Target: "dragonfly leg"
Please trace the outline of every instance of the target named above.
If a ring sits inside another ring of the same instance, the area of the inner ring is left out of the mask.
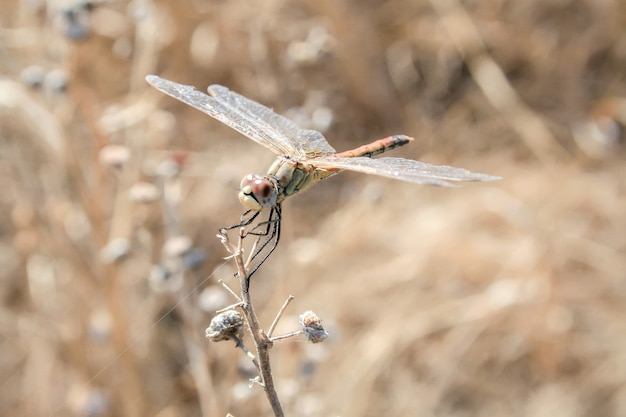
[[[256,249],[249,259],[250,262],[260,257],[262,258],[249,270],[247,286],[249,287],[249,282],[250,278],[267,259],[275,249],[278,244],[280,236],[281,210],[280,204],[271,209],[270,214],[267,221],[258,224],[253,230],[261,226],[267,226],[263,232],[256,232],[252,231],[248,234],[258,235],[255,245]],[[258,244],[263,237],[266,237],[261,245]]]
[[[250,235],[258,236],[253,246],[253,252],[246,263],[248,264],[260,257],[260,261],[256,262],[254,266],[248,270],[246,287],[249,287],[249,282],[250,278],[267,259],[274,250],[278,244],[280,233],[281,207],[279,204],[271,208],[269,215],[266,221],[261,222],[256,225],[249,231],[244,232],[243,237]],[[227,231],[248,226],[253,223],[260,213],[260,211],[247,210],[242,215],[239,223],[219,229],[220,233],[225,234]],[[257,230],[263,228],[265,230]]]
[[[257,248],[251,258],[252,259],[256,258],[265,248],[269,243],[273,241],[273,246],[269,253],[271,253],[277,245],[280,234],[280,224],[281,216],[280,207],[278,206],[271,209],[270,214],[267,221],[258,224],[249,234],[258,236],[255,246]],[[262,232],[255,232],[253,231],[262,226],[266,226],[266,230]],[[267,237],[259,247],[258,243],[264,235]]]
[[[269,215],[267,220],[259,223],[252,228],[251,231],[246,232],[246,235],[252,235],[261,237],[271,235],[272,227],[275,222],[279,220],[279,217],[276,217],[276,209],[272,208]],[[266,230],[259,231],[259,229],[263,228],[264,226]]]
[[[225,227],[219,229],[220,233],[224,233],[227,231],[247,226],[251,224],[258,216],[260,213],[260,211],[254,211],[250,209],[244,212],[241,217],[240,222],[236,224],[231,226]]]

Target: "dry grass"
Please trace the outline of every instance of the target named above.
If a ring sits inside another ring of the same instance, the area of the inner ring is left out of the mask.
[[[55,1],[37,10],[38,2],[0,0],[0,168],[1,349],[0,360],[0,414],[15,416],[179,416],[270,415],[260,388],[247,389],[250,365],[230,343],[211,344],[202,337],[214,310],[234,301],[222,295],[216,278],[232,279],[233,268],[214,232],[237,221],[242,210],[235,196],[242,175],[266,170],[272,154],[200,113],[153,91],[142,79],[148,72],[201,88],[217,82],[270,106],[309,127],[323,130],[333,147],[344,150],[390,134],[403,133],[418,138],[415,145],[394,152],[398,156],[454,165],[505,177],[501,182],[437,189],[344,173],[285,203],[282,243],[253,279],[253,297],[266,328],[289,293],[296,297],[276,333],[295,329],[298,314],[311,308],[321,316],[332,337],[321,346],[299,341],[277,342],[272,352],[274,373],[287,416],[621,416],[626,414],[626,337],[626,171],[623,128],[626,121],[626,7],[619,0],[347,1],[113,1],[94,8],[86,39],[69,40]],[[101,163],[102,147],[122,143],[131,153],[119,169]],[[156,185],[162,197],[156,202],[131,202],[129,192],[138,181]],[[199,267],[187,269],[186,242],[171,239],[186,234],[207,257]],[[39,65],[47,75],[43,88],[31,88],[19,79],[25,67]],[[154,264],[166,266],[172,274],[157,292]],[[62,69],[69,82],[67,91],[54,91],[55,78]],[[164,175],[166,161],[183,162],[177,175]]]

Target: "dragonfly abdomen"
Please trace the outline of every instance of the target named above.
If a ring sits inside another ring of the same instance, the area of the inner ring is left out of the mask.
[[[393,135],[359,147],[354,149],[330,155],[332,157],[371,157],[401,146],[413,141],[413,138],[405,135]]]

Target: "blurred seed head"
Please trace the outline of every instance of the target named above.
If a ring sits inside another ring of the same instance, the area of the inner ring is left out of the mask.
[[[195,64],[205,68],[211,66],[215,57],[219,41],[219,35],[211,23],[204,23],[197,26],[192,35],[189,48],[191,57]]]
[[[299,320],[302,326],[302,330],[307,338],[307,340],[313,343],[318,343],[324,341],[328,336],[328,334],[323,327],[321,323],[321,319],[312,311],[308,310],[299,316]]]
[[[42,88],[44,80],[45,75],[45,71],[42,66],[36,65],[32,65],[23,69],[20,74],[20,78],[24,84],[31,88],[36,89]]]
[[[110,168],[119,169],[123,167],[129,160],[131,155],[129,148],[123,145],[113,144],[104,146],[99,153],[99,162],[104,166]]]
[[[222,308],[226,307],[229,303],[230,299],[229,295],[226,290],[219,286],[210,286],[203,289],[200,294],[198,300],[198,304],[201,310],[212,313]]]
[[[120,261],[124,259],[130,252],[130,242],[125,238],[116,238],[113,239],[103,247],[100,254],[103,262],[108,263],[115,263]]]
[[[172,178],[177,176],[181,171],[182,166],[174,160],[169,158],[159,163],[156,169],[156,174],[163,178]]]
[[[69,83],[69,77],[66,71],[61,69],[56,69],[48,72],[45,76],[43,82],[44,89],[49,92],[55,94],[64,94],[67,90]]]
[[[112,318],[108,310],[104,309],[98,309],[92,313],[89,319],[89,333],[91,337],[94,341],[102,343],[108,341],[110,337],[112,328]]]
[[[189,236],[185,235],[179,235],[168,238],[165,243],[162,250],[164,257],[169,258],[176,258],[180,257],[190,250],[192,246],[193,242]]]
[[[183,277],[180,271],[176,271],[169,267],[163,264],[157,264],[152,266],[148,279],[150,287],[154,292],[159,293],[174,292],[179,290],[183,284]]]
[[[144,1],[131,0],[128,4],[127,9],[127,13],[135,22],[139,22],[149,16],[151,11],[151,7],[149,7]]]
[[[288,63],[293,66],[300,66],[314,63],[323,55],[332,51],[334,44],[334,40],[330,35],[325,25],[320,24],[312,27],[304,41],[293,41],[288,44],[285,55]]]
[[[328,98],[325,92],[312,90],[308,92],[303,105],[290,108],[285,113],[286,117],[290,118],[296,123],[301,126],[319,131],[323,133],[327,131],[332,126],[334,119],[334,114],[332,110],[325,105]]]
[[[62,31],[65,36],[73,40],[79,40],[84,39],[88,36],[89,32],[88,26],[84,23],[79,21],[78,14],[72,9],[66,9],[63,14]]]
[[[128,118],[125,112],[126,109],[122,106],[113,104],[104,108],[100,116],[99,125],[103,132],[109,135],[120,132],[129,126],[126,122]]]
[[[159,199],[161,195],[159,190],[157,186],[151,183],[145,182],[138,182],[131,186],[128,192],[130,201],[137,203],[142,203],[146,204],[155,202]]]
[[[62,34],[72,40],[83,40],[89,36],[91,25],[91,13],[93,9],[94,3],[88,0],[80,0],[71,5],[62,9],[57,17],[57,24]]]
[[[206,338],[211,341],[215,342],[233,339],[238,340],[243,336],[243,321],[240,313],[234,310],[229,310],[215,316],[211,321],[211,322],[205,333]]]
[[[583,122],[576,125],[572,130],[573,136],[580,149],[588,156],[593,158],[600,159],[610,155],[616,148],[619,143],[622,128],[615,118],[603,115],[594,116],[589,118]]]
[[[71,415],[81,417],[97,417],[105,415],[108,415],[111,410],[111,400],[105,392],[99,389],[94,389],[85,385],[81,386],[74,385],[69,391],[67,401],[71,411]]]
[[[199,248],[193,248],[183,254],[181,259],[182,263],[182,267],[187,270],[193,270],[199,267],[205,262],[206,258],[206,253],[203,249]]]
[[[312,119],[312,123],[315,129],[325,133],[329,129],[332,124],[334,117],[332,110],[325,106],[323,106],[316,109],[313,113],[311,119]]]

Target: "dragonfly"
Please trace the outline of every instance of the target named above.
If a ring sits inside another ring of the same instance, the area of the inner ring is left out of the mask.
[[[345,170],[386,177],[413,183],[436,186],[453,186],[452,182],[465,181],[490,181],[500,179],[496,176],[471,172],[466,169],[442,165],[435,165],[415,160],[394,157],[372,158],[377,155],[412,142],[414,138],[404,135],[393,135],[350,150],[338,153],[318,131],[301,128],[289,119],[276,113],[269,108],[220,85],[209,85],[207,95],[192,86],[180,84],[154,75],[148,75],[145,80],[158,90],[214,118],[279,155],[265,175],[249,174],[242,179],[238,198],[245,208],[240,223],[220,230],[228,230],[249,226],[263,210],[269,209],[267,220],[258,224],[250,233],[264,238],[263,244],[255,245],[251,259],[260,258],[248,274],[248,280],[265,261],[278,245],[281,225],[281,204],[286,198],[303,191],[318,182]]]

